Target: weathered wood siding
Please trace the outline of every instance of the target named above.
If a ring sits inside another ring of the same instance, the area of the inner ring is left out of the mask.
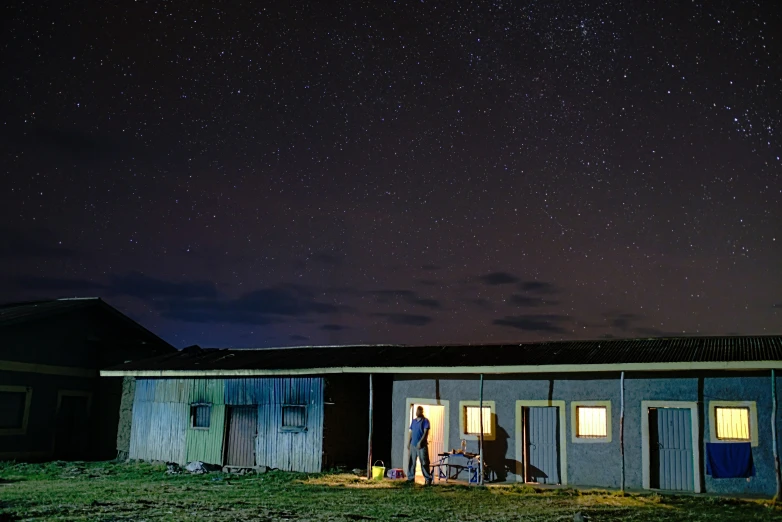
[[[136,383],[130,450],[130,458],[149,460],[165,460],[183,464],[197,460],[212,464],[223,464],[226,429],[226,405],[258,407],[257,436],[255,443],[255,464],[284,470],[311,472],[320,471],[322,460],[323,416],[323,378],[296,377],[292,378],[197,379],[138,379]],[[282,431],[282,408],[286,405],[306,405],[306,425],[303,431]],[[191,427],[190,406],[194,402],[211,404],[210,429],[195,429]]]

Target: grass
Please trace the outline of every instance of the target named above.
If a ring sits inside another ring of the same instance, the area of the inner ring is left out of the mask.
[[[451,485],[429,487],[407,486],[399,482],[385,481],[372,482],[347,474],[308,474],[272,472],[261,475],[227,475],[223,473],[166,475],[165,466],[140,463],[131,464],[54,462],[45,464],[0,463],[0,522],[23,520],[116,521],[123,520],[313,520],[326,521],[349,520],[477,520],[505,521],[572,520],[575,512],[586,513],[591,521],[649,521],[782,520],[782,511],[770,501],[745,500],[700,496],[666,496],[655,494],[632,494],[595,490],[551,489],[541,490],[528,486],[493,486],[485,488]]]

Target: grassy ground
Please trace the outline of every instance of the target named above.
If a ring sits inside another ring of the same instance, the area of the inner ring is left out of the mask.
[[[495,486],[483,488],[454,485],[428,487],[408,486],[392,481],[370,482],[350,475],[336,474],[309,475],[277,472],[242,476],[213,473],[202,475],[166,475],[164,466],[145,464],[77,463],[23,464],[0,463],[0,522],[22,520],[87,520],[91,521],[142,520],[428,520],[436,521],[471,520],[507,521],[572,520],[575,512],[586,513],[591,521],[647,521],[782,520],[782,511],[769,502],[693,496],[627,495],[604,491],[536,490],[528,486]]]

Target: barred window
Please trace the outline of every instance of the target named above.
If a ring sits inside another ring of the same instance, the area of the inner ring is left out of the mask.
[[[718,440],[735,441],[750,441],[750,410],[746,407],[715,407],[716,419],[716,436]]]
[[[481,408],[478,406],[464,406],[464,422],[465,434],[472,435],[480,435],[481,419]],[[483,431],[484,435],[491,435],[491,428],[492,424],[491,419],[491,407],[483,407],[483,416],[482,420],[483,424]]]
[[[302,431],[306,429],[306,411],[307,407],[304,405],[282,405],[282,430],[287,431]]]

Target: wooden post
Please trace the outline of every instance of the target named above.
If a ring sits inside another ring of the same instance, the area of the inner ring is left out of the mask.
[[[480,374],[480,383],[479,406],[480,437],[479,440],[479,471],[478,484],[483,487],[484,481],[483,447],[484,438],[483,419],[483,396],[484,378],[483,374]]]
[[[367,475],[368,479],[372,480],[372,454],[373,424],[373,376],[370,372],[369,377],[369,426],[368,445],[367,468]]]
[[[774,462],[776,483],[776,493],[775,498],[777,501],[782,500],[782,479],[780,475],[780,462],[778,452],[778,447],[776,430],[777,418],[777,404],[776,385],[775,370],[771,369],[771,384],[772,406],[771,424],[772,434],[772,442]]]
[[[624,427],[624,380],[625,374],[622,370],[620,377],[620,412],[619,435],[621,462],[621,475],[620,486],[622,492],[625,488],[625,466],[624,443],[623,439]]]

